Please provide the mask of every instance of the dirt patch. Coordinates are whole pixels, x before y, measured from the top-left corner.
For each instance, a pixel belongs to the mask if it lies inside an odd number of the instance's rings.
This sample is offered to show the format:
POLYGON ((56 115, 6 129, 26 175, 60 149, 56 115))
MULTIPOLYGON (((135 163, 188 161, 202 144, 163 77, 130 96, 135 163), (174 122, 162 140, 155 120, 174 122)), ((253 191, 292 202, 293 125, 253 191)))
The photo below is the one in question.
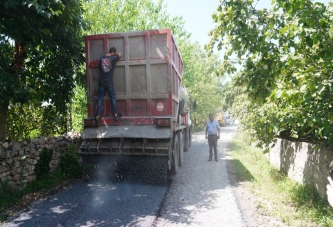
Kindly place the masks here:
POLYGON ((235 196, 240 209, 244 219, 248 227, 288 227, 280 221, 275 217, 269 216, 267 211, 262 204, 268 202, 263 200, 258 196, 257 196, 255 191, 251 191, 250 189, 245 187, 241 179, 237 174, 235 168, 235 164, 232 160, 231 152, 228 147, 226 153, 227 164, 227 168, 231 184, 234 190, 235 196))

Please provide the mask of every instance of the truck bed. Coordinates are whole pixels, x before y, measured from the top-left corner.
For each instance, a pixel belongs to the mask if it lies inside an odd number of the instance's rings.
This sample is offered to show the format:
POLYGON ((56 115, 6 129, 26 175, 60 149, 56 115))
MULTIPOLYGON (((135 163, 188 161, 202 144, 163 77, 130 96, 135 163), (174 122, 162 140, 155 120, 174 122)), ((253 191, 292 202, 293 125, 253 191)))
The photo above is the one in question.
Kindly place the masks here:
MULTIPOLYGON (((114 46, 122 55, 121 59, 116 63, 114 74, 114 81, 117 100, 117 107, 122 116, 131 118, 144 117, 159 117, 164 116, 177 117, 179 97, 179 91, 181 84, 183 64, 180 54, 176 45, 170 29, 165 29, 161 30, 155 30, 94 35, 85 37, 86 51, 86 67, 88 91, 88 118, 85 122, 85 126, 93 126, 94 123, 89 120, 95 118, 98 98, 99 59, 102 54, 107 52, 110 47, 114 46)), ((105 95, 103 102, 102 118, 113 117, 114 113, 110 104, 108 95, 105 95)), ((109 125, 115 124, 111 120, 103 122, 109 125)))

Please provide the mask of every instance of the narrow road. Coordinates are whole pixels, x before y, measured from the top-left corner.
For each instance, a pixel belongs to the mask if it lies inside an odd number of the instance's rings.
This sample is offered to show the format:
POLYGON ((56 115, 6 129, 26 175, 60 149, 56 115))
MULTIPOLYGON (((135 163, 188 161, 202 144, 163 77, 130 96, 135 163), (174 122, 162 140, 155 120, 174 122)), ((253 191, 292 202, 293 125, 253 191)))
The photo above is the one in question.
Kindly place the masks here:
POLYGON ((164 226, 183 226, 232 227, 246 226, 239 209, 230 183, 226 166, 225 153, 226 147, 237 131, 237 126, 221 127, 221 138, 218 142, 218 154, 219 162, 209 161, 208 143, 205 139, 205 132, 200 132, 193 135, 193 142, 191 147, 185 155, 184 166, 182 166, 178 174, 174 177, 166 195, 161 213, 155 226, 161 227, 164 226))
POLYGON ((192 146, 184 155, 184 163, 177 175, 172 177, 168 186, 141 185, 130 183, 125 180, 121 183, 81 182, 50 197, 33 203, 18 216, 0 225, 6 227, 39 227, 52 226, 56 227, 121 226, 149 226, 153 227, 174 226, 207 226, 211 227, 218 226, 231 227, 246 226, 239 209, 228 176, 224 151, 237 130, 236 126, 221 127, 221 138, 218 143, 219 162, 208 161, 208 144, 204 137, 204 132, 194 133, 192 141, 192 146))

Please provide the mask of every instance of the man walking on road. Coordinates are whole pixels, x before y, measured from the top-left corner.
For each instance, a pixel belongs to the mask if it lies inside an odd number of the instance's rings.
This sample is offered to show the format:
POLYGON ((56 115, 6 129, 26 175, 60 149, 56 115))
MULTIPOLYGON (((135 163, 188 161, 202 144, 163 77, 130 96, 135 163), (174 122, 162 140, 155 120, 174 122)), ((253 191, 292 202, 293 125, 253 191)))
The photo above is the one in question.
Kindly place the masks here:
POLYGON ((209 157, 208 161, 212 161, 212 155, 213 157, 212 150, 214 147, 214 151, 215 161, 218 162, 217 149, 217 141, 220 137, 220 127, 218 122, 215 118, 214 120, 214 116, 211 112, 209 115, 209 119, 206 124, 205 137, 207 140, 208 138, 209 150, 209 157))

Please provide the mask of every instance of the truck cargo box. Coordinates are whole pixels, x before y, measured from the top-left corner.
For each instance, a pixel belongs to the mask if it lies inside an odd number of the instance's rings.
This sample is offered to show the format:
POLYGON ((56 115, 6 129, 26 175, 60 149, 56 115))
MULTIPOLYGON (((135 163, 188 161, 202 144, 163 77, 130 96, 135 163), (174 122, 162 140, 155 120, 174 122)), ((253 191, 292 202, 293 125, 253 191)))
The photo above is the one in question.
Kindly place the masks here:
MULTIPOLYGON (((124 123, 131 125, 140 124, 153 124, 153 117, 169 116, 175 118, 177 116, 179 97, 179 92, 181 84, 183 65, 181 57, 170 29, 164 29, 162 30, 155 30, 119 33, 85 36, 86 52, 86 68, 88 91, 88 119, 85 120, 85 126, 94 126, 94 119, 96 114, 98 97, 99 59, 103 53, 107 53, 110 47, 114 46, 122 55, 121 59, 115 64, 114 80, 118 112, 122 113, 124 123)), ((106 95, 103 102, 102 116, 105 124, 110 125, 115 123, 113 118, 114 114, 109 99, 108 95, 106 95)))

